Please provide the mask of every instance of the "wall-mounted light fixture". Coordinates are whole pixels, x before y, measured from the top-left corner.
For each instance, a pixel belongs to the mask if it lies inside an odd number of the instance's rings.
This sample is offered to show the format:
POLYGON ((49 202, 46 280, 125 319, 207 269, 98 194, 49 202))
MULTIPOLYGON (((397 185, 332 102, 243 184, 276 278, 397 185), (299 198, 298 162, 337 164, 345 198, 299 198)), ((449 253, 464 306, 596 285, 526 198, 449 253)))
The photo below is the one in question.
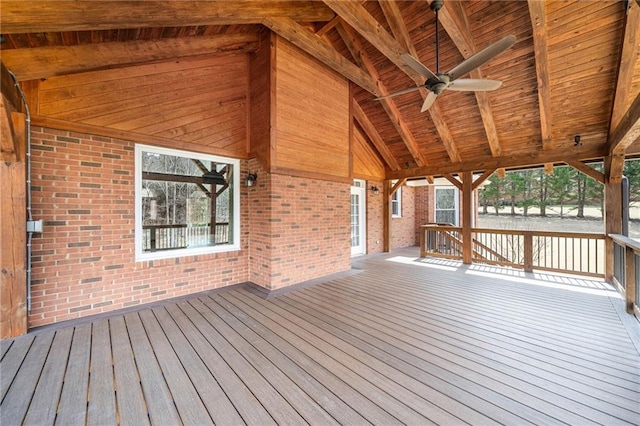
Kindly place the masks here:
POLYGON ((379 190, 377 186, 373 185, 375 186, 371 186, 371 188, 370 188, 374 195, 378 195, 379 194, 379 190))
POLYGON ((581 138, 582 137, 578 134, 574 136, 574 146, 582 146, 581 138))
POLYGON ((249 173, 247 177, 245 182, 247 187, 252 187, 257 180, 257 173, 249 173))

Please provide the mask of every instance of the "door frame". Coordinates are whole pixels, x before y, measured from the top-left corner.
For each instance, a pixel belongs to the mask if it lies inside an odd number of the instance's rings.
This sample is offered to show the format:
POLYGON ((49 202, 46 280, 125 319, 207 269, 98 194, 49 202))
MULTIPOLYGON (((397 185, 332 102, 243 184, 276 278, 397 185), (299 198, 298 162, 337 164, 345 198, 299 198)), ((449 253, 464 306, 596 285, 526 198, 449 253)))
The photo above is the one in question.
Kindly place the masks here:
POLYGON ((355 179, 350 189, 350 207, 349 211, 350 219, 350 227, 352 232, 351 217, 351 195, 357 195, 360 199, 360 210, 358 216, 360 233, 360 245, 355 247, 351 245, 351 256, 357 256, 366 254, 367 250, 366 237, 367 239, 366 226, 366 181, 355 179))

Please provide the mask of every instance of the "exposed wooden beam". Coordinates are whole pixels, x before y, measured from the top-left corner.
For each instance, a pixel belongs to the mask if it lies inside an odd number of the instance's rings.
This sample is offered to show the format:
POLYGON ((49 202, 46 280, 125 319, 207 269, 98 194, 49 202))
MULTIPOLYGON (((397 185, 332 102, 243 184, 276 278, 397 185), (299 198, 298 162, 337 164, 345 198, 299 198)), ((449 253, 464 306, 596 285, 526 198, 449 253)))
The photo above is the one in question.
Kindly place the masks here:
MULTIPOLYGON (((383 1, 379 3, 382 8, 394 36, 401 46, 404 49, 414 57, 418 57, 417 51, 410 37, 407 27, 403 20, 399 9, 395 1, 383 1)), ((460 163, 461 159, 459 152, 447 125, 443 118, 439 108, 437 104, 433 104, 428 112, 451 161, 460 163)), ((427 89, 421 89, 420 92, 423 102, 428 93, 427 89)), ((413 82, 420 87, 424 82, 422 76, 413 82)))
POLYGON ((8 51, 4 50, 2 52, 2 61, 0 64, 0 93, 6 97, 6 99, 12 110, 17 111, 22 111, 22 101, 18 89, 15 84, 13 79, 10 74, 9 69, 5 65, 5 56, 8 51))
POLYGON ((284 17, 303 22, 331 21, 335 14, 322 3, 313 1, 283 1, 261 0, 237 1, 127 1, 28 1, 3 0, 0 24, 3 34, 122 29, 149 27, 166 27, 245 24, 260 23, 267 17, 284 17))
POLYGON ((609 132, 612 133, 616 130, 628 106, 636 63, 636 59, 640 53, 638 52, 640 43, 640 5, 630 2, 628 5, 627 13, 625 19, 625 25, 620 57, 613 108, 610 123, 609 132))
POLYGON ((0 161, 11 163, 18 161, 18 157, 17 156, 18 150, 15 144, 16 140, 12 118, 12 106, 3 93, 0 100, 0 161))
POLYGON ((574 160, 567 160, 566 163, 580 172, 588 176, 601 183, 605 184, 605 175, 601 172, 580 161, 574 160))
POLYGON ((640 94, 638 94, 632 104, 621 118, 617 127, 610 135, 608 143, 610 155, 623 155, 628 147, 633 143, 640 138, 640 94))
POLYGON ((382 53, 386 57, 411 78, 424 84, 424 78, 406 64, 400 55, 405 52, 403 48, 385 29, 360 3, 355 1, 333 0, 323 0, 326 5, 330 8, 382 53))
POLYGON ((528 0, 528 4, 533 31, 533 36, 537 81, 537 85, 542 145, 543 149, 550 149, 552 141, 551 128, 551 122, 550 89, 548 67, 549 62, 548 55, 547 28, 546 19, 545 4, 545 0, 528 0))
POLYGON ((405 178, 401 178, 394 184, 393 185, 390 190, 390 196, 391 196, 405 183, 407 179, 405 178))
POLYGON ((231 34, 201 37, 167 38, 152 40, 87 44, 71 46, 59 46, 6 50, 2 52, 2 59, 19 80, 23 81, 104 69, 109 69, 145 63, 195 56, 200 56, 231 52, 254 52, 258 46, 258 34, 231 34))
POLYGON ((584 160, 602 158, 606 153, 606 148, 590 146, 586 145, 575 149, 569 154, 566 149, 554 149, 545 151, 541 150, 536 153, 498 157, 484 157, 458 163, 451 163, 435 166, 430 166, 397 170, 388 172, 386 177, 389 179, 420 177, 432 175, 437 176, 447 173, 457 173, 466 171, 481 172, 489 169, 508 168, 520 168, 556 162, 564 162, 568 160, 584 160))
POLYGON ((386 144, 360 106, 354 99, 352 102, 352 110, 354 117, 358 122, 388 167, 392 170, 399 170, 400 166, 386 144))
POLYGON ((472 185, 472 189, 475 190, 485 181, 495 172, 495 169, 491 169, 486 170, 481 176, 474 180, 473 184, 472 185))
MULTIPOLYGON (((472 36, 467 16, 464 10, 463 2, 457 1, 445 2, 445 7, 439 11, 439 18, 440 22, 464 58, 467 58, 478 51, 472 36)), ((496 157, 502 155, 502 148, 499 140, 495 123, 489 99, 489 94, 485 91, 474 92, 481 116, 492 155, 496 157)), ((483 74, 479 67, 470 73, 470 78, 480 79, 484 78, 483 74)))
POLYGON ((444 176, 443 177, 455 186, 460 190, 462 190, 462 182, 452 175, 447 173, 446 173, 442 175, 444 176))
MULTIPOLYGON (((427 164, 426 159, 420 149, 417 142, 400 112, 394 101, 388 97, 380 101, 395 128, 399 134, 413 158, 414 162, 419 166, 423 166, 427 164)), ((353 51, 352 53, 367 71, 375 82, 382 96, 388 95, 390 93, 382 81, 373 63, 364 49, 360 41, 357 37, 352 29, 346 24, 339 24, 341 36, 353 51)))
POLYGON ((265 18, 263 24, 282 37, 306 52, 359 86, 377 96, 381 95, 373 79, 363 70, 348 60, 318 37, 302 26, 290 18, 265 18))
POLYGON ((318 29, 315 33, 318 37, 322 37, 326 36, 326 34, 334 28, 341 22, 341 18, 339 16, 335 16, 332 20, 323 25, 320 29, 318 29))

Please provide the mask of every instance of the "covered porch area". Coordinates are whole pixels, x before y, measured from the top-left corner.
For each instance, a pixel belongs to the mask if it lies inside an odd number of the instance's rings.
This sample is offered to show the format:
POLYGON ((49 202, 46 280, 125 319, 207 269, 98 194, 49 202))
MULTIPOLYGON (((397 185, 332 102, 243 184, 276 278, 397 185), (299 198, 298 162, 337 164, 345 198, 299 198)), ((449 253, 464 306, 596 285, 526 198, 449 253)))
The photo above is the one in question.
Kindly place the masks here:
POLYGON ((1 424, 143 424, 147 423, 222 424, 399 424, 634 424, 640 417, 640 338, 635 318, 624 313, 624 300, 616 289, 600 279, 514 270, 445 259, 421 258, 417 247, 355 259, 351 270, 334 276, 326 282, 298 286, 288 292, 268 297, 253 287, 235 287, 91 319, 45 327, 18 338, 1 340, 1 424))

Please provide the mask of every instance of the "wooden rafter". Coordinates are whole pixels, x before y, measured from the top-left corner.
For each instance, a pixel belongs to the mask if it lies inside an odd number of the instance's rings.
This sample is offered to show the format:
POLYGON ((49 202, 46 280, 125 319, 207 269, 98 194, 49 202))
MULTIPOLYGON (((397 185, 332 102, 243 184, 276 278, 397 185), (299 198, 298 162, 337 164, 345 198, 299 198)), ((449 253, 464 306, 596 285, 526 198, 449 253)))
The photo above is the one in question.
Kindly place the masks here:
POLYGON ((32 33, 68 31, 97 30, 211 25, 260 24, 265 17, 285 17, 303 22, 331 21, 335 14, 321 2, 307 1, 281 1, 259 0, 235 2, 227 1, 148 1, 138 2, 104 1, 97 2, 85 0, 75 1, 31 1, 28 8, 23 1, 3 0, 0 21, 3 34, 32 33))
POLYGON ((625 26, 617 78, 613 109, 609 129, 610 134, 616 130, 626 110, 629 101, 635 68, 636 60, 639 54, 640 36, 640 6, 630 1, 625 20, 625 26))
MULTIPOLYGON (((411 131, 410 131, 394 101, 389 98, 380 100, 382 105, 413 158, 416 164, 423 167, 427 162, 418 145, 411 131)), ((371 60, 353 30, 347 24, 340 24, 338 27, 341 35, 350 48, 353 49, 353 54, 369 73, 379 89, 382 96, 389 94, 389 92, 384 84, 381 80, 377 71, 371 60)))
MULTIPOLYGON (((475 53, 477 49, 471 33, 470 27, 467 16, 464 10, 463 2, 455 1, 445 3, 445 7, 440 10, 439 15, 439 20, 458 49, 461 53, 463 57, 467 58, 475 53)), ((492 155, 495 157, 502 155, 502 148, 499 140, 492 110, 487 92, 477 91, 475 95, 492 155)), ((484 78, 481 70, 477 68, 470 73, 470 78, 480 79, 484 78)))
POLYGON ((211 55, 223 52, 247 52, 256 51, 259 37, 255 34, 231 34, 202 37, 168 38, 153 40, 142 40, 126 42, 117 42, 20 49, 10 49, 2 52, 2 60, 15 74, 19 80, 23 81, 84 72, 128 66, 156 61, 171 60, 192 56, 211 55))
POLYGON ((601 172, 595 169, 580 161, 574 160, 569 160, 565 163, 572 167, 584 174, 603 184, 605 183, 605 175, 601 172))
POLYGON ((355 1, 331 0, 323 0, 325 4, 331 8, 344 21, 352 27, 392 62, 406 74, 415 81, 423 82, 424 78, 406 64, 400 55, 405 51, 402 47, 360 3, 355 1))
POLYGON ((340 17, 336 16, 330 21, 325 24, 314 33, 319 37, 323 37, 330 31, 338 25, 341 21, 340 17))
MULTIPOLYGON (((396 39, 404 49, 414 57, 418 57, 417 51, 410 37, 406 25, 403 20, 398 7, 396 3, 391 1, 384 1, 379 3, 382 8, 388 23, 396 39)), ((437 104, 433 104, 428 112, 451 161, 460 163, 461 159, 459 152, 447 125, 443 118, 439 108, 437 104)), ((418 87, 424 83, 422 76, 414 81, 418 87)), ((428 93, 426 89, 421 89, 420 93, 424 101, 428 93)))
POLYGON ((460 190, 462 190, 462 183, 459 179, 455 177, 451 174, 446 173, 442 175, 444 178, 455 186, 460 190))
POLYGON ((624 155, 626 149, 640 137, 640 94, 638 94, 631 105, 621 118, 617 127, 610 135, 608 143, 609 149, 609 153, 612 155, 624 155))
POLYGON ((496 169, 490 168, 488 170, 484 171, 484 173, 479 177, 474 180, 472 185, 472 189, 475 190, 485 181, 496 171, 496 169))
POLYGON ((550 149, 552 141, 551 128, 551 112, 550 89, 548 69, 549 60, 548 55, 547 27, 546 22, 545 2, 541 0, 528 0, 528 4, 533 31, 533 40, 535 56, 540 121, 542 145, 543 149, 550 149))
POLYGON ((336 71, 348 79, 374 95, 379 96, 380 93, 372 78, 363 70, 348 60, 322 40, 322 39, 290 18, 264 18, 263 24, 279 35, 336 71))
POLYGON ((390 190, 390 196, 391 196, 405 183, 407 179, 405 178, 401 178, 394 184, 393 185, 390 190))
POLYGON ((442 164, 438 166, 429 166, 417 168, 403 169, 396 171, 390 171, 387 175, 387 179, 395 179, 405 177, 409 178, 426 176, 431 175, 441 175, 444 173, 455 173, 467 171, 482 171, 490 169, 522 167, 538 165, 555 162, 563 162, 569 160, 584 160, 600 158, 606 155, 606 147, 589 146, 585 146, 576 149, 569 154, 566 149, 554 149, 546 151, 540 151, 534 154, 511 155, 511 156, 477 158, 473 160, 465 161, 458 163, 442 164))
POLYGON ((399 170, 400 166, 391 152, 375 128, 358 103, 354 100, 352 100, 352 110, 354 117, 358 122, 367 136, 370 140, 388 167, 392 170, 399 170))

